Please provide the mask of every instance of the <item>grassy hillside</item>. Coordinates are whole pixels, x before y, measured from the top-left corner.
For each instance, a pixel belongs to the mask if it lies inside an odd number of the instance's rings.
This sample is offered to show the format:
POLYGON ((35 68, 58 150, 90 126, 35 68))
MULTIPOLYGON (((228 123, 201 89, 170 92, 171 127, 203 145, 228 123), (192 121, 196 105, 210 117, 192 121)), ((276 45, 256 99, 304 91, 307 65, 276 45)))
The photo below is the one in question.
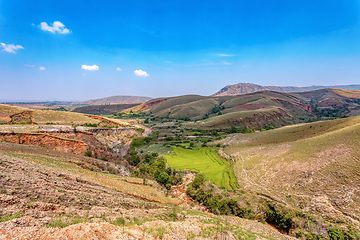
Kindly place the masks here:
POLYGON ((89 100, 79 103, 82 104, 96 105, 105 104, 118 103, 125 104, 129 104, 140 103, 145 102, 150 100, 152 98, 140 96, 123 96, 119 95, 117 96, 113 96, 104 98, 94 99, 89 100))
POLYGON ((155 107, 150 110, 156 112, 155 116, 158 117, 181 118, 187 117, 191 118, 196 117, 202 117, 209 113, 209 111, 215 107, 219 104, 217 100, 215 99, 210 98, 206 98, 204 99, 196 100, 189 103, 183 103, 172 106, 169 104, 173 104, 169 102, 168 101, 167 105, 163 104, 155 107), (158 112, 157 111, 161 106, 162 110, 158 112))
POLYGON ((94 105, 77 107, 71 110, 71 112, 83 113, 87 114, 102 115, 110 115, 116 112, 120 112, 126 109, 134 107, 138 105, 137 103, 133 104, 114 104, 98 105, 94 105))
POLYGON ((65 124, 69 125, 74 124, 97 123, 101 120, 93 119, 86 115, 80 113, 64 112, 49 110, 41 110, 29 109, 12 106, 0 104, 0 118, 7 119, 7 121, 3 121, 3 123, 8 122, 10 117, 15 114, 19 114, 27 111, 31 111, 31 117, 32 122, 39 124, 53 123, 56 124, 65 124))
POLYGON ((290 124, 294 119, 279 108, 275 107, 267 107, 269 108, 255 109, 251 110, 235 111, 227 113, 200 121, 196 123, 189 123, 185 126, 194 128, 198 127, 211 128, 226 128, 234 125, 240 128, 251 128, 260 129, 266 126, 280 126, 290 124))
POLYGON ((164 101, 159 104, 152 106, 148 109, 155 114, 159 113, 169 108, 179 105, 190 103, 206 98, 206 97, 195 95, 186 95, 184 96, 174 97, 163 99, 166 101, 164 101))
POLYGON ((271 91, 262 91, 244 95, 232 96, 206 97, 193 95, 165 98, 154 99, 133 108, 123 110, 141 113, 142 117, 164 119, 187 120, 186 127, 191 128, 228 128, 233 125, 242 128, 252 128, 259 129, 273 126, 277 127, 297 123, 338 118, 346 116, 352 116, 360 114, 360 91, 356 90, 328 89, 315 90, 317 91, 294 93, 286 93, 271 91))
POLYGON ((204 173, 206 178, 214 183, 227 189, 238 189, 236 179, 234 175, 232 170, 232 166, 226 161, 220 158, 217 154, 215 150, 210 148, 190 149, 184 149, 180 147, 174 147, 171 155, 167 155, 165 156, 170 166, 176 169, 186 169, 204 173))
POLYGON ((358 187, 360 183, 360 167, 359 163, 360 155, 359 147, 360 141, 360 116, 351 118, 320 122, 284 127, 279 129, 251 134, 229 136, 221 142, 226 145, 224 152, 236 160, 234 171, 241 187, 248 191, 261 194, 265 194, 284 203, 301 208, 305 211, 316 212, 328 219, 336 219, 354 224, 360 219, 360 192, 358 187))

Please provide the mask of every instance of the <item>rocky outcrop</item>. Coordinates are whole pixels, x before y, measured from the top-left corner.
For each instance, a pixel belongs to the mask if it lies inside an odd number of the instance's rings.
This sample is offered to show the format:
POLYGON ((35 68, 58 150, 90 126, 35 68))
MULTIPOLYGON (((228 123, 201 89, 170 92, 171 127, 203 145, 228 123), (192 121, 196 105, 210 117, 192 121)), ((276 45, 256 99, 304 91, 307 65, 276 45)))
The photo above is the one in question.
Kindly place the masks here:
POLYGON ((67 139, 57 137, 46 134, 39 134, 17 133, 0 133, 0 141, 10 142, 11 143, 31 145, 48 148, 54 150, 69 153, 84 155, 86 151, 90 149, 89 145, 83 142, 77 140, 67 139))
POLYGON ((122 159, 121 150, 132 138, 141 136, 141 133, 133 128, 93 128, 79 127, 75 129, 68 126, 61 126, 55 127, 45 126, 41 128, 41 133, 18 133, 4 132, 0 133, 0 141, 8 142, 12 143, 38 146, 63 152, 84 155, 86 151, 91 151, 91 156, 100 159, 105 159, 112 162, 116 162, 122 159))
POLYGON ((10 116, 11 120, 10 123, 19 123, 34 124, 32 120, 33 112, 34 111, 23 111, 25 112, 17 113, 15 114, 10 116))

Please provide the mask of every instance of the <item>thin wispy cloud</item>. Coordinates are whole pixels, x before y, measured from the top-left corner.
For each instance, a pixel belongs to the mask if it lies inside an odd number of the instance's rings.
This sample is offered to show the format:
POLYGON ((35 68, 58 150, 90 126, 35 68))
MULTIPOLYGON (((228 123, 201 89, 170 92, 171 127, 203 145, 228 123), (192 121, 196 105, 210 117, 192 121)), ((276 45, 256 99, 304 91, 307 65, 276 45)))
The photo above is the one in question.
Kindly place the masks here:
POLYGON ((227 57, 231 57, 234 55, 228 54, 220 53, 216 55, 219 55, 217 56, 227 57))
POLYGON ((89 66, 91 65, 82 65, 82 69, 85 70, 90 71, 94 71, 99 70, 99 66, 95 65, 89 66))
POLYGON ((20 45, 10 44, 0 43, 0 45, 3 49, 2 50, 6 52, 12 53, 16 53, 16 51, 20 49, 24 49, 24 47, 20 45))
POLYGON ((66 34, 70 33, 70 30, 67 28, 66 28, 64 24, 59 21, 54 21, 53 23, 49 25, 45 22, 41 22, 40 25, 41 29, 44 31, 48 31, 55 34, 55 33, 66 34))
POLYGON ((226 65, 232 65, 232 63, 226 62, 224 60, 223 64, 226 65))
POLYGON ((122 69, 118 67, 115 69, 118 71, 122 71, 122 69))
POLYGON ((148 73, 140 69, 139 70, 135 70, 134 72, 136 76, 141 77, 147 77, 150 75, 148 73))
POLYGON ((35 67, 35 65, 27 64, 24 65, 27 67, 35 67))
POLYGON ((42 66, 41 66, 38 68, 42 71, 44 71, 46 68, 42 66))

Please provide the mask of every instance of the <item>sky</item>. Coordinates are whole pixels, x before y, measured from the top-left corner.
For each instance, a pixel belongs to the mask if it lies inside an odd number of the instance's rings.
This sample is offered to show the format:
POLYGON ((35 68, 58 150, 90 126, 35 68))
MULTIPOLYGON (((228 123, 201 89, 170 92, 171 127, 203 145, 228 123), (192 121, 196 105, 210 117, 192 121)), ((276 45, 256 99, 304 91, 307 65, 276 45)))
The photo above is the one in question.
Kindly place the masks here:
POLYGON ((47 101, 51 100, 78 101, 118 95, 129 95, 155 97, 175 96, 188 94, 211 95, 227 85, 243 82, 253 83, 262 85, 295 86, 360 84, 360 0, 242 0, 202 1, 178 0, 150 1, 146 0, 116 1, 47 0, 39 1, 0 0, 0 101, 47 101))

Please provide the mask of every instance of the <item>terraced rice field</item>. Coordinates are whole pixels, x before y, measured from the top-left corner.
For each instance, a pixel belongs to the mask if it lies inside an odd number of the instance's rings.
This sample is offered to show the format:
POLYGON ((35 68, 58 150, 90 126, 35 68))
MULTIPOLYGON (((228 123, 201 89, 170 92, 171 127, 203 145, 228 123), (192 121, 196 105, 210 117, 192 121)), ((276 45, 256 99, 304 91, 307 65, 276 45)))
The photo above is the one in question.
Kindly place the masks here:
POLYGON ((168 163, 172 168, 185 170, 186 169, 194 171, 201 172, 205 174, 206 179, 214 183, 227 189, 235 189, 239 188, 237 181, 233 172, 233 167, 230 163, 225 160, 220 158, 216 153, 215 149, 204 147, 197 149, 186 149, 179 147, 174 147, 171 155, 165 155, 168 163))

